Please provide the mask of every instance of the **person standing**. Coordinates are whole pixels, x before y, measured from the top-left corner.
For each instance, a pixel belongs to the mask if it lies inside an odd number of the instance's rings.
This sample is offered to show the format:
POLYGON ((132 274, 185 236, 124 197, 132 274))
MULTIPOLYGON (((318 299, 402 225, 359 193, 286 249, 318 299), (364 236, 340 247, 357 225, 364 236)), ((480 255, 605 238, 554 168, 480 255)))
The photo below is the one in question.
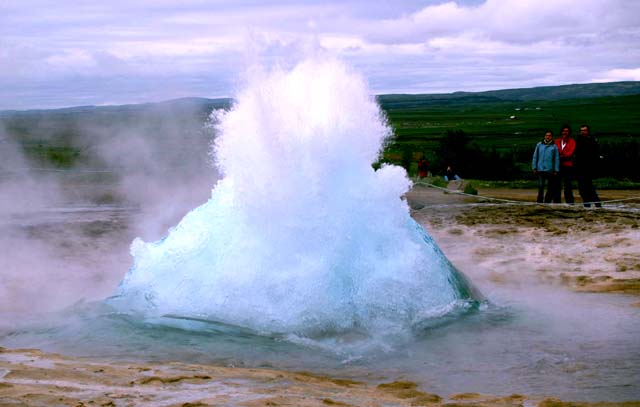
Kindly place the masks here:
POLYGON ((448 165, 446 168, 444 178, 445 182, 446 181, 460 180, 461 179, 453 170, 451 165, 448 165))
POLYGON ((553 199, 557 204, 560 201, 555 201, 556 195, 556 180, 559 169, 559 163, 560 159, 558 149, 553 140, 553 135, 552 131, 547 131, 544 136, 543 140, 537 144, 533 154, 532 165, 533 174, 538 177, 538 188, 537 203, 550 203, 553 199), (546 195, 544 194, 545 186, 545 182, 547 185, 547 191, 546 195))
POLYGON ((576 141, 575 158, 575 164, 579 193, 584 203, 584 207, 590 207, 592 202, 597 207, 601 207, 600 199, 593 184, 593 180, 596 169, 599 167, 599 159, 598 144, 596 139, 590 135, 590 129, 588 125, 581 125, 580 132, 576 141))
POLYGON ((429 164, 424 154, 423 154, 421 158, 418 162, 418 177, 420 178, 424 178, 428 177, 429 173, 429 164))
POLYGON ((555 202, 559 203, 561 198, 561 191, 564 190, 565 203, 572 204, 574 203, 573 189, 574 167, 574 156, 576 145, 575 139, 571 138, 571 127, 565 124, 561 128, 561 137, 555 141, 556 146, 559 152, 560 161, 559 172, 559 182, 556 189, 556 197, 555 202))

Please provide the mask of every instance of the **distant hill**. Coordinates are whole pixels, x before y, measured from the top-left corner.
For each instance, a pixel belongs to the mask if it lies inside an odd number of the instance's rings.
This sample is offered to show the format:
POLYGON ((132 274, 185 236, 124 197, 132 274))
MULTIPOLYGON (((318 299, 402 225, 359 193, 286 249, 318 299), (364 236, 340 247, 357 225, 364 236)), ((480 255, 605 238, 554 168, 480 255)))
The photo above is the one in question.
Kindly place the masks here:
MULTIPOLYGON (((404 109, 416 107, 440 105, 442 106, 468 104, 528 101, 554 101, 570 99, 593 98, 612 96, 640 95, 640 81, 577 84, 496 90, 477 92, 462 92, 427 94, 392 94, 376 95, 377 99, 383 109, 404 109)), ((220 98, 214 99, 190 97, 152 103, 100 106, 80 106, 56 109, 4 110, 0 110, 0 118, 23 115, 36 116, 40 114, 74 114, 90 112, 115 113, 136 113, 145 111, 162 110, 169 108, 178 112, 204 111, 209 112, 213 109, 228 108, 234 100, 230 98, 220 98)))
POLYGON ((555 100, 602 97, 609 96, 623 96, 640 94, 640 81, 629 81, 625 82, 598 83, 582 84, 576 84, 557 86, 548 86, 529 88, 499 90, 483 92, 480 92, 481 95, 490 96, 494 96, 501 99, 529 101, 538 100, 555 100))
MULTIPOLYGON (((0 162, 5 157, 19 156, 24 158, 21 162, 21 167, 66 169, 75 168, 86 168, 119 172, 118 168, 133 168, 135 163, 145 171, 178 172, 185 168, 193 172, 210 169, 210 152, 213 134, 205 125, 213 109, 226 109, 232 104, 232 99, 183 98, 163 102, 114 106, 82 106, 58 109, 38 109, 19 111, 0 111, 0 162), (190 162, 186 168, 184 162, 190 162)), ((0 174, 13 171, 15 166, 0 164, 0 174)))
POLYGON ((580 84, 497 90, 478 92, 458 92, 442 94, 398 94, 380 95, 376 97, 384 109, 404 109, 424 106, 460 104, 464 103, 473 104, 486 102, 490 103, 501 102, 534 101, 554 101, 570 99, 593 98, 612 96, 640 95, 640 81, 580 84))
MULTIPOLYGON (((602 144, 623 146, 608 156, 617 158, 607 163, 608 175, 632 177, 638 170, 630 167, 640 155, 640 91, 640 82, 617 82, 613 83, 584 84, 442 94, 405 95, 382 95, 376 96, 395 135, 385 146, 384 161, 399 164, 402 158, 424 153, 433 161, 441 140, 450 130, 462 131, 480 148, 493 154, 514 157, 522 173, 513 173, 509 176, 521 176, 529 164, 531 147, 548 129, 557 130, 564 122, 576 126, 587 122, 602 144)), ((2 164, 9 161, 3 157, 24 156, 23 167, 36 168, 107 170, 121 177, 137 168, 142 172, 161 173, 181 180, 210 170, 214 129, 207 124, 213 109, 228 109, 233 103, 232 99, 183 98, 156 103, 135 104, 116 106, 83 106, 46 110, 0 111, 0 179, 3 169, 8 173, 17 165, 2 164)))
POLYGON ((93 113, 97 112, 106 113, 136 113, 170 109, 178 112, 193 111, 200 110, 209 112, 213 109, 227 108, 232 104, 232 99, 228 98, 220 98, 214 99, 191 97, 152 103, 117 105, 97 106, 92 105, 53 109, 6 110, 0 110, 0 118, 7 117, 25 115, 33 116, 44 115, 63 115, 67 114, 72 115, 86 113, 93 113))

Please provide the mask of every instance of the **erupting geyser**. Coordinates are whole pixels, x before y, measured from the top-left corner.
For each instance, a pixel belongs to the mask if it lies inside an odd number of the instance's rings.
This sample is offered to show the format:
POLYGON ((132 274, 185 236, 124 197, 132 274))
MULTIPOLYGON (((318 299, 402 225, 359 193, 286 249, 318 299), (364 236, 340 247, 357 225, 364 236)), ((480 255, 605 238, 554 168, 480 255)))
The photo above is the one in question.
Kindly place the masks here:
POLYGON ((229 112, 218 113, 215 157, 224 177, 214 188, 210 200, 190 213, 160 241, 149 243, 136 239, 131 246, 134 263, 110 301, 119 309, 152 318, 169 314, 207 319, 249 328, 258 332, 283 333, 312 336, 354 331, 366 334, 406 332, 414 325, 468 306, 474 301, 472 290, 420 226, 410 218, 408 205, 401 197, 411 185, 403 168, 386 165, 376 171, 371 167, 391 131, 363 79, 337 60, 313 59, 298 64, 294 69, 254 75, 229 112))

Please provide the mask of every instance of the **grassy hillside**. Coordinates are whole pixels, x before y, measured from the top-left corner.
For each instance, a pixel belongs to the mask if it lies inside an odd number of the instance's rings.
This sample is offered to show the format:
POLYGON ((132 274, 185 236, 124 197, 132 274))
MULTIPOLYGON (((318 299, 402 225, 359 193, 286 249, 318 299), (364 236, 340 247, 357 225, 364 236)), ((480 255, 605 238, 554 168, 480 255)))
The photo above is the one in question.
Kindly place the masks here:
POLYGON ((508 179, 529 177, 531 152, 546 130, 552 130, 557 138, 561 124, 569 123, 576 134, 581 123, 589 124, 593 134, 599 139, 604 157, 599 175, 604 176, 640 180, 640 171, 634 163, 640 161, 640 95, 614 96, 557 100, 516 101, 478 95, 451 97, 441 100, 431 98, 420 101, 413 97, 403 98, 395 94, 390 100, 383 96, 379 99, 396 136, 385 149, 383 161, 402 165, 410 171, 414 170, 418 156, 425 154, 437 173, 441 171, 444 163, 440 153, 440 143, 447 131, 462 131, 470 141, 471 148, 481 152, 475 156, 476 163, 464 163, 468 170, 466 176, 473 176, 508 179), (480 174, 491 163, 497 167, 485 174, 480 174))
POLYGON ((421 104, 413 102, 408 106, 397 102, 401 98, 395 95, 392 103, 388 103, 386 97, 380 97, 380 102, 387 115, 396 135, 394 143, 389 146, 389 153, 395 153, 407 147, 418 151, 433 150, 447 130, 462 130, 481 146, 506 150, 514 147, 535 145, 546 130, 551 128, 556 134, 563 123, 569 123, 576 130, 581 123, 588 123, 596 136, 603 142, 640 136, 640 95, 617 96, 546 101, 505 101, 494 98, 462 97, 441 101, 433 99, 421 104))
POLYGON ((564 85, 486 91, 482 92, 457 92, 446 94, 430 94, 408 95, 403 94, 389 95, 383 95, 379 97, 386 104, 396 103, 396 107, 407 107, 413 103, 423 104, 431 100, 452 100, 465 98, 471 101, 473 97, 477 102, 494 100, 511 101, 529 101, 575 99, 614 96, 636 95, 640 93, 640 81, 627 81, 625 82, 618 82, 564 85))
MULTIPOLYGON (((570 123, 576 132, 580 124, 588 123, 602 144, 614 146, 607 167, 618 166, 614 172, 621 177, 640 178, 640 171, 633 171, 632 161, 640 158, 639 144, 640 138, 640 82, 619 82, 604 84, 594 84, 502 90, 485 92, 420 95, 382 95, 377 97, 396 135, 385 148, 383 161, 399 164, 414 161, 424 152, 433 163, 438 161, 438 146, 448 130, 463 131, 477 149, 491 150, 494 157, 501 155, 513 161, 525 173, 533 146, 548 128, 557 133, 562 123, 570 123)), ((135 105, 96 107, 91 106, 52 110, 0 111, 0 158, 14 150, 22 152, 26 158, 25 166, 65 169, 76 168, 131 168, 137 159, 156 170, 167 171, 197 161, 197 169, 208 165, 211 137, 204 127, 211 110, 230 107, 231 99, 188 98, 159 103, 135 105)), ((0 170, 6 172, 10 170, 3 165, 0 170)))
POLYGON ((0 145, 5 149, 18 146, 32 166, 53 166, 57 168, 67 168, 78 166, 103 168, 114 166, 99 150, 107 145, 112 152, 118 145, 134 144, 131 148, 149 149, 160 154, 155 158, 160 162, 173 161, 192 158, 194 152, 207 152, 210 144, 210 135, 202 130, 212 109, 229 108, 231 99, 215 99, 185 98, 166 102, 134 105, 96 107, 90 106, 51 110, 8 111, 0 112, 0 145))

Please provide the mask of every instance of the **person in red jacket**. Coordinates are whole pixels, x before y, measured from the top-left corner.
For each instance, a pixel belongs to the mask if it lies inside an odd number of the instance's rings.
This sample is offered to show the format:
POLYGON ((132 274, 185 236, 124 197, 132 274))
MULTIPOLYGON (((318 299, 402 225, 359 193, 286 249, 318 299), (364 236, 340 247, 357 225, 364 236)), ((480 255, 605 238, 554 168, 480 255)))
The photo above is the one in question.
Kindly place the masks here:
POLYGON ((560 202, 561 194, 561 190, 564 189, 565 202, 569 204, 574 204, 573 188, 574 168, 574 154, 576 146, 576 142, 571 136, 571 127, 565 124, 560 129, 561 138, 555 140, 555 143, 559 152, 560 162, 559 183, 556 187, 556 198, 554 202, 560 202))
POLYGON ((419 178, 423 178, 428 177, 429 173, 429 164, 424 154, 423 155, 418 162, 418 176, 419 178))

